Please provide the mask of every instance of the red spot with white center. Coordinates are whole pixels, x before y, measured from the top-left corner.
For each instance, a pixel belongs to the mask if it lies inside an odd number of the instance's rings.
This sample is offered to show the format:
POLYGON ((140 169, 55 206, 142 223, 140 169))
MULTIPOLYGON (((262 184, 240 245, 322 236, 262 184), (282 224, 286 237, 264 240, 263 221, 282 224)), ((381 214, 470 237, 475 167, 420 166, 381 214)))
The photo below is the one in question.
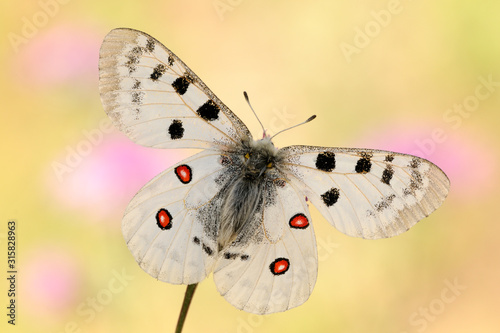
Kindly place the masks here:
POLYGON ((295 215, 290 219, 289 223, 290 227, 300 229, 304 229, 308 227, 309 226, 309 222, 307 218, 304 214, 300 213, 295 215))
POLYGON ((166 210, 162 208, 163 209, 160 209, 156 215, 156 221, 159 228, 163 230, 167 230, 171 228, 172 226, 172 217, 170 213, 166 210))
POLYGON ((179 180, 184 184, 185 184, 189 183, 192 179, 192 173, 191 168, 187 165, 181 165, 175 168, 175 173, 179 180))
POLYGON ((272 262, 270 266, 270 269, 273 275, 279 275, 283 274, 288 271, 290 264, 289 260, 285 258, 278 258, 272 262))

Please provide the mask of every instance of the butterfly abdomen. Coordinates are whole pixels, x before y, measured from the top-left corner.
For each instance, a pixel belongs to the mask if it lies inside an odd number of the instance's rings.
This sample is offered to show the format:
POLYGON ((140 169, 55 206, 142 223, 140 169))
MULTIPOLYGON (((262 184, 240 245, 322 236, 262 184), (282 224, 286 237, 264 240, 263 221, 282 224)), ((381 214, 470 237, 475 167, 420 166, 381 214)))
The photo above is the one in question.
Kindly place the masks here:
POLYGON ((223 199, 220 214, 220 220, 219 230, 217 238, 220 249, 224 248, 234 242, 237 238, 241 239, 243 234, 247 235, 253 233, 258 226, 252 224, 254 217, 258 211, 262 198, 262 188, 263 184, 260 180, 254 181, 250 181, 244 177, 240 177, 230 184, 228 190, 226 191, 227 195, 223 199))

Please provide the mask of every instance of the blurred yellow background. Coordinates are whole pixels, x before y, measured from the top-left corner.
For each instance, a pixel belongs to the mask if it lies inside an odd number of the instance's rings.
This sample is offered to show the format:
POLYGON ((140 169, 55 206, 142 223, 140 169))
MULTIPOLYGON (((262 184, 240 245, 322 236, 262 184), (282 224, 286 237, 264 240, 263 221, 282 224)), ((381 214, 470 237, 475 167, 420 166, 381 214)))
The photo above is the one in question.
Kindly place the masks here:
POLYGON ((2 2, 0 59, 2 64, 0 133, 2 152, 0 236, 2 332, 96 332, 173 332, 186 287, 157 282, 138 267, 121 236, 120 219, 129 200, 152 176, 194 152, 187 150, 155 150, 135 145, 111 126, 102 108, 98 92, 98 51, 103 38, 114 27, 129 27, 149 33, 175 52, 247 125, 257 138, 262 135, 259 125, 244 100, 242 92, 246 89, 264 125, 273 132, 317 114, 316 121, 276 137, 275 144, 280 147, 293 144, 377 148, 415 154, 433 161, 449 175, 452 190, 443 206, 408 232, 392 239, 373 241, 350 238, 333 229, 316 210, 312 209, 319 250, 319 275, 314 292, 304 305, 286 312, 262 317, 236 310, 218 294, 211 277, 199 284, 183 332, 448 332, 498 332, 500 326, 499 201, 500 49, 500 2, 464 0, 446 1, 376 0, 303 2, 247 0, 163 1, 107 1, 31 0, 18 3, 2 2), (7 224, 11 219, 17 222, 17 325, 8 325, 7 224))

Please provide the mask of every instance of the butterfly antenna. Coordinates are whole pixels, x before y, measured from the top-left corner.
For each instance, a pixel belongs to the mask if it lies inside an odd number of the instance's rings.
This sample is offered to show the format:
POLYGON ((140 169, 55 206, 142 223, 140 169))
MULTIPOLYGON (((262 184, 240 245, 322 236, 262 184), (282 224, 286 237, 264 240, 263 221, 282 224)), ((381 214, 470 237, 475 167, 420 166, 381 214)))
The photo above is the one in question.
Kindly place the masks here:
POLYGON ((246 101, 256 117, 263 130, 265 136, 265 129, 262 123, 250 103, 248 95, 246 91, 243 92, 246 101))
POLYGON ((291 129, 296 127, 307 123, 311 121, 316 118, 316 115, 313 115, 305 121, 290 127, 282 130, 272 136, 270 139, 274 138, 274 137, 283 132, 291 129))

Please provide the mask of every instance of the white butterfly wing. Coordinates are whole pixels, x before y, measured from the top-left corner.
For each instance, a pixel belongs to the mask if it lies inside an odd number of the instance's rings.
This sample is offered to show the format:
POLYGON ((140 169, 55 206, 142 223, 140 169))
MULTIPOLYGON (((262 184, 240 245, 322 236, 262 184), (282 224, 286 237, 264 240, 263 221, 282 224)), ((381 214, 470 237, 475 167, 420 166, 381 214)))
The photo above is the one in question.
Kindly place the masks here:
POLYGON ((251 136, 248 129, 235 114, 231 112, 179 58, 154 38, 142 32, 130 29, 121 28, 112 30, 105 38, 100 50, 99 71, 99 86, 103 107, 115 125, 135 142, 145 146, 161 148, 205 148, 222 147, 230 143, 240 142, 242 138, 251 136))
POLYGON ((310 223, 309 211, 304 197, 292 184, 279 180, 273 187, 276 191, 267 191, 262 204, 263 208, 255 218, 260 221, 260 226, 251 239, 236 242, 223 250, 214 270, 214 278, 217 288, 227 301, 237 308, 256 314, 266 314, 283 311, 297 306, 305 302, 309 297, 315 284, 317 275, 317 251, 313 227, 310 223))
POLYGON ((291 146, 281 149, 284 156, 284 171, 296 186, 303 189, 304 193, 330 223, 340 231, 350 236, 374 239, 395 236, 407 230, 421 219, 427 216, 441 205, 448 194, 450 183, 445 174, 436 166, 427 160, 413 156, 385 151, 365 149, 348 149, 305 146, 291 146))
POLYGON ((221 156, 213 151, 208 150, 197 154, 164 171, 143 187, 129 203, 122 221, 122 231, 128 247, 141 267, 149 274, 162 281, 177 284, 190 284, 200 282, 212 271, 217 257, 217 244, 214 231, 207 226, 216 227, 211 219, 216 213, 213 203, 218 192, 231 175, 221 161, 221 156))

